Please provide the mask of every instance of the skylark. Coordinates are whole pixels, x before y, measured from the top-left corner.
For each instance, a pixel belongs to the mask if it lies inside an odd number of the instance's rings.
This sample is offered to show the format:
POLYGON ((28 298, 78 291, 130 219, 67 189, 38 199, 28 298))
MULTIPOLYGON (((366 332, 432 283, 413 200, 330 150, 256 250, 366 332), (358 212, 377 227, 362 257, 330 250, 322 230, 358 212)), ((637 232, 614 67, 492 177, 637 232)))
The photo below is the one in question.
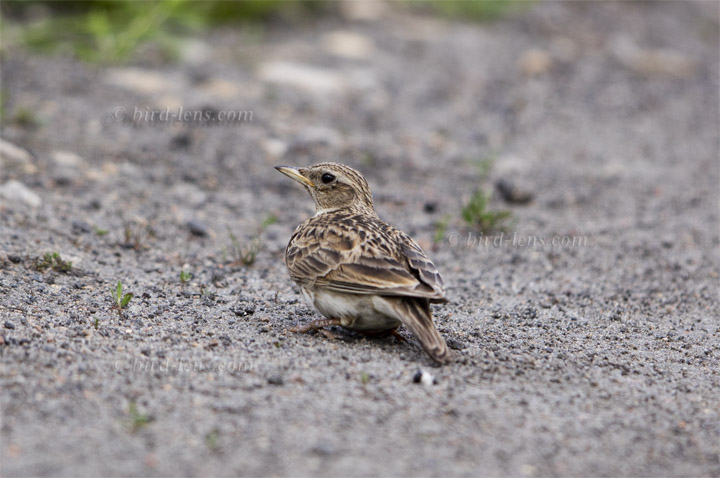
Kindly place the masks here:
POLYGON ((445 341, 434 326, 429 304, 447 302, 443 282, 436 268, 416 242, 403 232, 380 220, 374 209, 372 197, 367 181, 360 173, 345 165, 334 163, 322 163, 305 168, 278 166, 276 169, 303 185, 315 201, 316 214, 299 225, 292 236, 286 250, 286 264, 291 277, 300 287, 307 301, 326 318, 292 330, 296 332, 304 332, 334 325, 366 333, 393 331, 402 324, 411 331, 431 358, 440 364, 449 362, 451 357, 445 341))

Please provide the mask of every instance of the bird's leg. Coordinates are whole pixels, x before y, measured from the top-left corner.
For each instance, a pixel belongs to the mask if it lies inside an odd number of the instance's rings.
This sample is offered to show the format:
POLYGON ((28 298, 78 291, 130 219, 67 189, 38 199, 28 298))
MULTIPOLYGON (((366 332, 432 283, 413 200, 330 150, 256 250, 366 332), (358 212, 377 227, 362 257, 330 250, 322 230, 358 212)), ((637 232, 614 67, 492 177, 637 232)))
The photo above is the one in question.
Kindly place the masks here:
POLYGON ((407 343, 407 339, 403 336, 397 331, 397 328, 390 330, 390 335, 391 335, 400 343, 407 343))
POLYGON ((376 337, 384 337, 391 336, 395 338, 399 343, 405 343, 408 341, 397 331, 398 327, 394 328, 395 329, 384 330, 376 332, 372 332, 364 331, 363 333, 366 335, 376 337))
POLYGON ((294 333, 305 333, 309 332, 313 330, 318 330, 329 339, 335 339, 337 338, 333 333, 323 328, 326 327, 336 325, 341 325, 341 320, 337 319, 320 319, 312 321, 308 324, 301 326, 297 326, 289 328, 288 330, 294 333))

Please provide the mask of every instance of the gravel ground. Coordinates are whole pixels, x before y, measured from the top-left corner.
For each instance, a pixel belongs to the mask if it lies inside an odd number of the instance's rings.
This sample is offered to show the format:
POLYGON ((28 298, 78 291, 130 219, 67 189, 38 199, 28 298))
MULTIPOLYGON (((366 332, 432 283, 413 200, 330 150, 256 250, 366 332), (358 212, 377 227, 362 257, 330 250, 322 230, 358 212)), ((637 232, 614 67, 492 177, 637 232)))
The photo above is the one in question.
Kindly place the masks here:
POLYGON ((489 24, 450 23, 393 9, 352 20, 350 13, 287 29, 217 30, 184 45, 180 62, 165 66, 149 57, 130 66, 106 68, 9 49, 1 57, 5 111, 27 109, 41 122, 36 127, 3 124, 0 172, 1 475, 6 476, 301 476, 720 476, 720 323, 718 315, 719 96, 718 8, 716 2, 546 2, 489 24), (371 338, 334 328, 339 339, 287 333, 287 328, 315 317, 288 278, 281 258, 293 228, 313 211, 305 191, 271 168, 278 164, 306 165, 325 160, 345 162, 367 174, 380 216, 414 236, 431 255, 445 279, 452 303, 434 308, 438 325, 458 360, 452 365, 434 368, 413 339, 371 338), (502 235, 482 236, 465 228, 458 213, 477 186, 489 190, 500 180, 533 197, 526 205, 493 194, 492 208, 512 210, 512 227, 502 235), (209 114, 240 110, 243 121, 209 124, 148 117, 151 111, 175 113, 179 107, 209 114), (112 292, 119 280, 134 296, 122 312, 113 308, 112 292), (43 267, 43 254, 56 252, 72 264, 71 271, 43 267), (413 383, 418 369, 434 375, 436 384, 413 383), (249 263, 252 241, 262 244, 253 264, 249 263), (447 222, 444 239, 434 241, 439 222, 447 222), (485 175, 479 166, 492 157, 492 168, 485 175))

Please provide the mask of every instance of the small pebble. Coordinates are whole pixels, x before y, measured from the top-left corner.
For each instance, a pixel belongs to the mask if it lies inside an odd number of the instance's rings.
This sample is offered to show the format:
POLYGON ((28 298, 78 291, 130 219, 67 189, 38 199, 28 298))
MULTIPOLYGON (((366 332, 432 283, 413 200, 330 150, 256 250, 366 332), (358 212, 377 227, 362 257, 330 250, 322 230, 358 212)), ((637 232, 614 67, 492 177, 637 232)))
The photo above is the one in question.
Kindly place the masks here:
POLYGON ((14 263, 18 263, 22 262, 22 257, 18 255, 12 254, 10 254, 7 256, 10 261, 14 263))
POLYGON ((4 327, 8 329, 13 330, 15 329, 15 325, 11 322, 10 321, 6 321, 4 324, 4 327))
POLYGON ((284 384, 284 380, 282 376, 278 375, 274 375, 267 378, 268 383, 272 385, 280 386, 284 384))
POLYGON ((196 236, 203 237, 208 235, 208 229, 206 225, 202 222, 198 220, 189 220, 186 224, 192 234, 196 236))
POLYGON ((437 380, 429 373, 423 370, 418 370, 413 377, 413 383, 421 383, 427 386, 437 384, 437 380))
POLYGON ((332 456, 335 452, 335 448, 331 444, 325 443, 317 443, 311 450, 311 452, 319 456, 332 456))
POLYGON ((251 305, 241 305, 232 309, 236 316, 249 316, 254 314, 256 310, 254 305, 250 304, 251 305))
POLYGON ((92 227, 86 222, 82 220, 72 220, 72 232, 75 234, 89 233, 92 231, 92 227))
POLYGON ((171 147, 174 149, 187 149, 192 143, 192 138, 189 133, 182 133, 175 136, 171 139, 171 147))
POLYGON ((513 182, 503 179, 499 179, 495 184, 496 189, 505 202, 512 204, 526 204, 533 200, 533 195, 531 192, 518 188, 513 182))

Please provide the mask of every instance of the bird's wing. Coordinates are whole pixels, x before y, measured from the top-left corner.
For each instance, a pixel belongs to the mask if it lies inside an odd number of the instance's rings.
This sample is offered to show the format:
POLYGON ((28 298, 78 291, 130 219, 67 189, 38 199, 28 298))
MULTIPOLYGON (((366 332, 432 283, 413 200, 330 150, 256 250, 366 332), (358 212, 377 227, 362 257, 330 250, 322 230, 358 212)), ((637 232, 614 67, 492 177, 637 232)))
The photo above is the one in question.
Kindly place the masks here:
POLYGON ((409 236, 378 220, 362 220, 350 217, 340 221, 336 219, 322 223, 318 216, 306 222, 297 229, 291 240, 286 252, 286 263, 292 277, 297 283, 312 283, 316 286, 339 292, 425 298, 435 302, 446 302, 442 280, 436 268, 422 250, 409 236))

